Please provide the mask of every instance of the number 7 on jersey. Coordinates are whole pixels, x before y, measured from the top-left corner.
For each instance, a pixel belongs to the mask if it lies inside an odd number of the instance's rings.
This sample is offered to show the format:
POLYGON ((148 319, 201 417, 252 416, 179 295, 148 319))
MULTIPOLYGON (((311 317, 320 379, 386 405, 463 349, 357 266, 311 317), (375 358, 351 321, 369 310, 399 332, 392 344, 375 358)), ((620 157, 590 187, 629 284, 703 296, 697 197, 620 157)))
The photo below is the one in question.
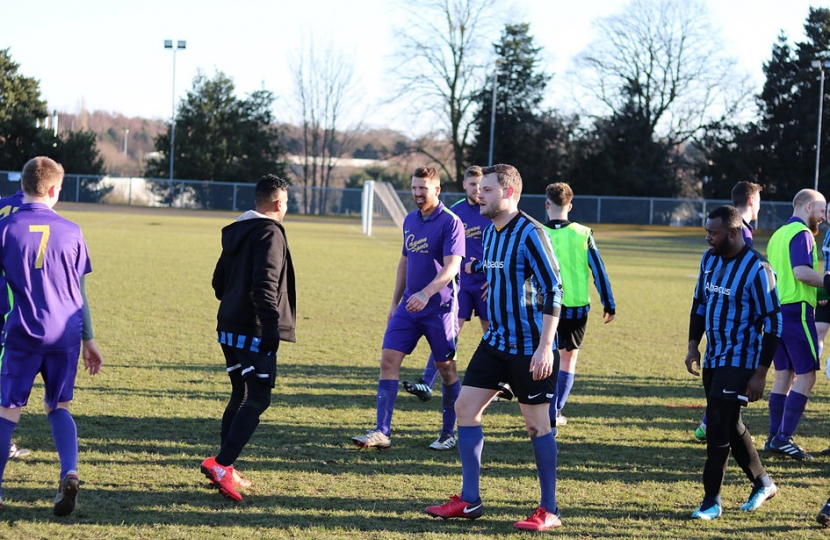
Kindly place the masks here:
POLYGON ((46 248, 50 237, 50 225, 29 225, 29 231, 33 233, 41 233, 42 235, 39 246, 37 258, 35 264, 35 269, 39 269, 43 267, 46 248))

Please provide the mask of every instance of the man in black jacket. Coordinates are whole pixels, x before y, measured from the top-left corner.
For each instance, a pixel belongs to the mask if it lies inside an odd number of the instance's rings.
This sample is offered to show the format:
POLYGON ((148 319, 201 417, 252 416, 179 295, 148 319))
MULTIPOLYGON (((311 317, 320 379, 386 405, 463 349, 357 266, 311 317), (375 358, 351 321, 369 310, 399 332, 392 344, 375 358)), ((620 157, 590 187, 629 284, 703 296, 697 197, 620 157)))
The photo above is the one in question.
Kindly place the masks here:
POLYGON ((260 416, 270 405, 272 389, 275 385, 277 354, 280 341, 296 341, 294 332, 296 309, 295 276, 284 230, 281 224, 287 209, 289 184, 283 179, 270 174, 259 179, 255 191, 256 210, 246 211, 232 224, 222 229, 222 253, 215 268, 212 283, 216 298, 220 300, 217 329, 232 387, 231 395, 223 416, 220 435, 221 447, 218 454, 203 461, 201 471, 223 495, 239 502, 242 498, 237 489, 250 486, 250 481, 244 478, 234 469, 233 464, 258 426, 260 416))

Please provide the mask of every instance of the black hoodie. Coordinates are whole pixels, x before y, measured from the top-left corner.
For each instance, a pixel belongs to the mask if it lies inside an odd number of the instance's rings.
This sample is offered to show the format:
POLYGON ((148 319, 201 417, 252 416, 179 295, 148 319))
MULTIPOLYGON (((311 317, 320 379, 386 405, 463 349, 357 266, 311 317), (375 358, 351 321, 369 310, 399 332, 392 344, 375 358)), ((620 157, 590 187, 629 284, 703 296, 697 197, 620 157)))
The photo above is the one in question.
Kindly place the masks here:
POLYGON ((284 230, 281 224, 254 211, 247 211, 233 223, 222 229, 222 251, 214 272, 212 285, 219 303, 217 331, 250 336, 261 336, 263 325, 278 324, 281 341, 295 342, 296 295, 294 270, 284 230))

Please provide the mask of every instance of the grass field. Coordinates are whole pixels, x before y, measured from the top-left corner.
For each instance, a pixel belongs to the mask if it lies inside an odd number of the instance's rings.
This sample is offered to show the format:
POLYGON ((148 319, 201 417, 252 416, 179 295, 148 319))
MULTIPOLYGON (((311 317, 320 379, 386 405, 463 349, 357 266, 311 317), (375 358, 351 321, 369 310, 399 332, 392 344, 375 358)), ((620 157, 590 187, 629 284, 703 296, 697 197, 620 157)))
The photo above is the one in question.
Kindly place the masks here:
MULTIPOLYGON (((516 403, 494 403, 486 414, 482 489, 486 516, 474 522, 431 520, 422 509, 460 491, 460 466, 457 452, 438 453, 427 450, 440 425, 440 399, 425 403, 401 393, 393 422, 393 449, 384 452, 356 450, 349 438, 373 426, 379 352, 400 246, 399 234, 391 228, 376 228, 374 237, 361 236, 357 221, 318 222, 289 216, 286 225, 298 276, 298 343, 282 346, 274 401, 237 466, 255 483, 236 504, 207 488, 198 463, 217 451, 219 420, 230 388, 214 332, 216 307, 209 281, 219 252, 219 232, 233 215, 104 212, 57 208, 83 226, 95 268, 87 283, 97 340, 106 360, 103 373, 93 378, 79 374, 73 412, 79 426, 82 488, 77 511, 67 519, 53 518, 51 508, 59 470, 37 387, 15 435, 16 442, 33 450, 31 457, 9 462, 3 487, 4 507, 0 516, 0 538, 259 538, 432 539, 515 538, 511 523, 528 515, 539 503, 532 452, 516 403)), ((703 404, 701 384, 684 369, 689 309, 699 257, 705 247, 702 230, 603 225, 595 231, 618 300, 618 320, 603 327, 598 308, 592 313, 574 390, 565 412, 571 422, 560 430, 558 498, 565 526, 549 534, 570 538, 815 538, 822 534, 813 518, 829 494, 830 459, 801 463, 761 455, 780 493, 753 515, 738 511, 750 488, 732 461, 723 492, 725 515, 712 523, 694 522, 687 518, 702 498, 701 472, 706 450, 691 437, 703 411, 683 407, 703 404)), ((830 444, 830 383, 821 375, 796 438, 806 449, 817 452, 830 444)), ((765 401, 750 405, 744 419, 760 444, 767 428, 765 401)), ((463 370, 478 340, 475 323, 466 326, 460 338, 459 370, 463 370)), ((418 378, 428 352, 422 345, 404 364, 403 377, 418 378)))

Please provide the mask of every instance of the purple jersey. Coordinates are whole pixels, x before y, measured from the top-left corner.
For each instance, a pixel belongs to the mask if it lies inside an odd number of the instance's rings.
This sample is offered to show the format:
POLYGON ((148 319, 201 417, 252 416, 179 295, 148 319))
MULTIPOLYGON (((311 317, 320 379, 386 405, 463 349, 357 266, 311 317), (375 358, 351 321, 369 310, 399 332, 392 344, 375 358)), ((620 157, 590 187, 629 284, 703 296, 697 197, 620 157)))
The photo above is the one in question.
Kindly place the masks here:
POLYGON ((461 290, 471 289, 481 295, 481 287, 486 280, 484 273, 468 274, 463 272, 464 265, 472 258, 482 260, 483 247, 482 242, 482 232, 493 222, 488 218, 481 216, 479 204, 470 204, 466 197, 451 206, 450 210, 457 215, 462 222, 465 230, 466 241, 465 245, 466 257, 462 260, 461 273, 461 290))
POLYGON ((9 217, 0 221, 0 270, 5 278, 11 306, 4 328, 4 347, 21 351, 62 352, 78 348, 81 340, 83 320, 82 310, 83 300, 80 288, 80 277, 92 271, 87 248, 79 227, 51 210, 47 205, 40 203, 24 204, 9 217))
MULTIPOLYGON (((404 220, 403 229, 404 236, 402 254, 407 259, 406 268, 406 285, 402 302, 405 304, 409 296, 423 289, 434 279, 443 267, 445 256, 456 255, 465 256, 465 241, 463 224, 455 214, 447 210, 441 202, 438 206, 428 217, 423 218, 419 209, 409 213, 404 220)), ((437 311, 441 308, 449 308, 455 310, 455 291, 456 277, 437 294, 431 297, 423 312, 437 311)))
MULTIPOLYGON (((807 231, 802 231, 795 235, 790 242, 789 250, 792 268, 799 266, 806 266, 813 267, 813 260, 814 240, 812 234, 807 231)), ((797 217, 791 217, 786 223, 790 223, 797 221, 805 223, 797 217)))

